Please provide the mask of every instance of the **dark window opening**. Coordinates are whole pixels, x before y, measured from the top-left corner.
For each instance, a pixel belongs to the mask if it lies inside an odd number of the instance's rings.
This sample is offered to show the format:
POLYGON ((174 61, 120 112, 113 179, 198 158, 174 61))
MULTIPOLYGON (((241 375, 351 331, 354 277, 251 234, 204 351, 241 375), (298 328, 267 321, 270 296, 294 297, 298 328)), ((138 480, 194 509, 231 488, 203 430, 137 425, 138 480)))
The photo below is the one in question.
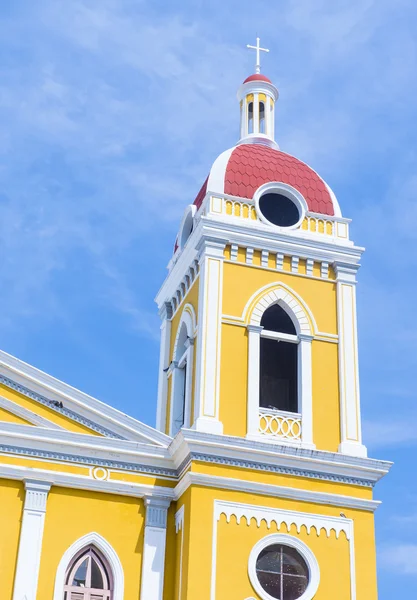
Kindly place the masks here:
POLYGON ((296 330, 293 322, 288 314, 279 304, 275 304, 265 311, 262 317, 261 326, 266 330, 288 334, 296 335, 296 330))
POLYGON ((295 203, 289 198, 281 194, 273 192, 262 195, 259 201, 259 208, 262 214, 267 220, 275 225, 282 227, 288 227, 296 224, 300 218, 299 210, 295 203))
POLYGON ((265 133, 265 106, 264 102, 260 102, 259 105, 259 129, 260 133, 265 133))
POLYGON ((254 129, 254 123, 253 118, 254 120, 254 115, 253 102, 250 102, 248 106, 248 132, 249 134, 253 133, 254 129))
MULTIPOLYGON (((261 336, 260 345, 260 407, 298 413, 298 344, 266 338, 261 336)), ((284 309, 276 303, 265 312, 261 321, 264 330, 288 334, 296 335, 295 325, 284 309)))

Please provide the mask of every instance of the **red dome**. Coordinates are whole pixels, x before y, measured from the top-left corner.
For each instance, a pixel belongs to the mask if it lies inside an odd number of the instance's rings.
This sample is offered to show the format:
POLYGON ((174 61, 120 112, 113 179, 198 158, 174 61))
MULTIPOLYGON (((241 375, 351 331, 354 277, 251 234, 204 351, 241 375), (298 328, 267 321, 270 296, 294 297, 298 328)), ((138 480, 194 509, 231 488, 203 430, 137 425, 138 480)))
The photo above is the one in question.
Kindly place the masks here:
POLYGON ((242 144, 232 149, 221 178, 224 182, 223 190, 218 189, 214 190, 210 184, 210 176, 216 168, 216 163, 214 163, 211 173, 203 185, 194 202, 197 208, 201 205, 207 191, 223 193, 243 198, 252 199, 256 191, 261 185, 271 182, 280 182, 290 185, 302 194, 307 203, 309 211, 331 216, 335 215, 335 209, 329 188, 316 172, 303 162, 290 155, 265 145, 257 144, 242 144))
POLYGON ((253 74, 245 79, 244 84, 253 81, 261 81, 269 83, 272 83, 270 79, 264 75, 262 74, 253 74))

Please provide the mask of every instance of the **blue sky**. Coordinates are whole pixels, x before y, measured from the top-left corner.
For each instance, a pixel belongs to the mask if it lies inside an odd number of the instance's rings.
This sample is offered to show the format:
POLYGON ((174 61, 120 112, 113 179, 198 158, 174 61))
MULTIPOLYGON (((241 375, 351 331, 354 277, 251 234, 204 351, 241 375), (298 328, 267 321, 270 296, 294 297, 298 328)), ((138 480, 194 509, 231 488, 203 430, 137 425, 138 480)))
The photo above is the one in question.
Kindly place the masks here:
POLYGON ((417 4, 411 0, 256 0, 162 2, 158 0, 3 0, 0 10, 0 243, 1 247, 0 348, 149 423, 154 425, 159 325, 153 298, 161 284, 184 207, 193 200, 217 154, 236 143, 238 131, 237 87, 253 69, 253 54, 244 48, 258 34, 271 51, 263 60, 264 70, 279 87, 281 95, 277 111, 276 137, 282 149, 308 162, 328 181, 337 195, 344 215, 352 218, 355 243, 366 246, 358 294, 362 397, 365 438, 372 456, 396 461, 393 471, 376 489, 376 497, 385 501, 377 516, 380 600, 398 596, 398 580, 407 591, 417 590, 417 480, 412 474, 417 450, 417 413, 415 383, 417 364, 416 272, 417 210, 417 36, 417 4))

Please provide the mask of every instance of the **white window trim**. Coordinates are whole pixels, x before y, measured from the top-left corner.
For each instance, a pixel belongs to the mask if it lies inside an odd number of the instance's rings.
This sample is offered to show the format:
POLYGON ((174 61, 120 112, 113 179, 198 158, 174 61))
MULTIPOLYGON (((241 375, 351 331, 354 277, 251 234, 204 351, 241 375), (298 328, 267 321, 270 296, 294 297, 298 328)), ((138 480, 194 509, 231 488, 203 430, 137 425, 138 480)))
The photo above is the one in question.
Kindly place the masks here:
POLYGON ((62 600, 65 582, 65 577, 69 566, 75 555, 83 549, 90 545, 95 546, 103 555, 107 562, 112 574, 112 578, 114 587, 112 600, 123 600, 124 596, 124 575, 122 566, 119 557, 112 547, 102 536, 95 532, 92 532, 76 540, 66 551, 60 561, 56 574, 53 600, 62 600))
POLYGON ((248 332, 248 403, 247 407, 248 421, 247 438, 283 444, 299 444, 304 448, 314 449, 313 436, 312 381, 312 347, 313 333, 308 316, 310 311, 305 309, 297 299, 285 289, 279 286, 274 290, 267 290, 253 307, 247 328, 248 332), (259 410, 260 406, 259 389, 260 365, 260 337, 266 337, 298 344, 298 399, 299 407, 298 411, 302 416, 302 427, 301 442, 276 438, 269 438, 259 433, 259 410), (295 325, 297 336, 265 331, 260 324, 264 312, 274 304, 281 306, 289 315, 295 325))
POLYGON ((173 361, 170 406, 170 412, 169 435, 175 435, 174 428, 174 415, 173 410, 177 388, 179 373, 186 365, 187 369, 185 388, 184 427, 189 428, 191 425, 191 411, 192 389, 193 374, 194 352, 194 334, 196 326, 195 314, 191 305, 187 304, 184 308, 177 330, 173 354, 174 359, 173 361), (177 350, 181 331, 183 325, 185 325, 188 338, 185 344, 186 350, 179 359, 176 359, 177 350))
POLYGON ((290 185, 280 182, 268 182, 257 189, 254 195, 254 200, 257 214, 261 222, 271 226, 278 230, 291 230, 298 229, 303 221, 308 210, 308 205, 303 195, 297 190, 290 185), (281 227, 268 220, 263 214, 260 208, 259 203, 262 196, 267 193, 275 193, 284 196, 292 201, 297 207, 299 214, 299 219, 294 225, 281 227))
POLYGON ((270 545, 279 544, 291 547, 298 551, 305 561, 308 567, 309 573, 309 582, 306 590, 298 600, 312 600, 317 592, 320 581, 320 572, 317 560, 310 548, 298 539, 286 534, 282 534, 278 533, 267 536, 256 543, 250 554, 248 564, 248 570, 249 578, 254 589, 262 600, 275 600, 271 595, 267 593, 261 585, 257 576, 256 569, 256 564, 259 553, 270 545))

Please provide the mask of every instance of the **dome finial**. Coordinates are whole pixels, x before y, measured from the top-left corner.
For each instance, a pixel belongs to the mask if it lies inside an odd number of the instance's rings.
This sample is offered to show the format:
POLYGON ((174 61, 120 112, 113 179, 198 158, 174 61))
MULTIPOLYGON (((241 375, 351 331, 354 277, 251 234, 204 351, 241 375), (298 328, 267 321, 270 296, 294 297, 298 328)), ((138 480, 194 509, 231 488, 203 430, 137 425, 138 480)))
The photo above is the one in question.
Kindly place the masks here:
POLYGON ((267 49, 260 47, 260 39, 258 36, 256 39, 256 46, 251 45, 247 45, 247 48, 256 50, 256 60, 255 71, 258 75, 261 71, 260 58, 260 52, 263 51, 269 53, 269 49, 267 49))

